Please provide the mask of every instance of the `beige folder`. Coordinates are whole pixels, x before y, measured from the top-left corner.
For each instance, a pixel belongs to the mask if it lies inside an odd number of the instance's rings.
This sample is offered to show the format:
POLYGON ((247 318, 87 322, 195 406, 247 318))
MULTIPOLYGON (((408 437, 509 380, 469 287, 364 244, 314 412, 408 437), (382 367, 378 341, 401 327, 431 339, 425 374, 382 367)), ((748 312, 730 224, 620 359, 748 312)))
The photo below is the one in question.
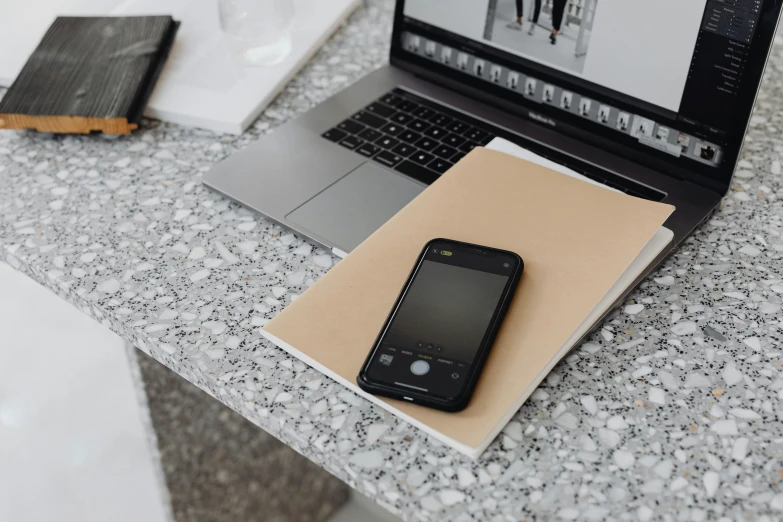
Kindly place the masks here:
POLYGON ((493 439, 551 369, 612 302, 610 289, 618 296, 671 240, 671 233, 661 235, 662 225, 674 208, 610 191, 499 152, 479 148, 474 150, 364 242, 264 327, 262 333, 277 345, 364 396, 469 456, 476 457, 493 439), (448 413, 363 393, 355 383, 358 373, 421 250, 430 239, 441 237, 518 252, 526 264, 523 276, 468 408, 458 413, 448 413))

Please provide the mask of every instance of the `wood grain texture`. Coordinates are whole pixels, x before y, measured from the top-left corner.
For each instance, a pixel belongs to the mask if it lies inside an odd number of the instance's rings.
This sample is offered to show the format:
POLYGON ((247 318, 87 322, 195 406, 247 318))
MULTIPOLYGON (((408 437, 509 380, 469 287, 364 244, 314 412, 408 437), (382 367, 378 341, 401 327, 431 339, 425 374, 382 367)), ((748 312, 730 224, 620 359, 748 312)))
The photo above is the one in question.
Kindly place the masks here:
POLYGON ((88 133, 94 131, 125 134, 137 127, 148 98, 173 41, 178 25, 170 16, 142 16, 138 17, 58 17, 49 29, 0 103, 0 128, 30 128, 47 132, 88 133))

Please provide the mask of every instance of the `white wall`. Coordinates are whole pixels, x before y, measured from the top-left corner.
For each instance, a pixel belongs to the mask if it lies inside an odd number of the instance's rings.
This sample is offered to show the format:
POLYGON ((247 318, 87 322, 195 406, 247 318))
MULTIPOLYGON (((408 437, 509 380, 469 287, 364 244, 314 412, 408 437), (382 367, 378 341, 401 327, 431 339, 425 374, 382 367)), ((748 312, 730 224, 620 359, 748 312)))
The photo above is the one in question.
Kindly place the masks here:
POLYGON ((707 0, 599 0, 590 43, 583 74, 586 79, 674 111, 678 111, 707 0))
POLYGON ((405 15, 455 33, 471 38, 479 40, 483 39, 483 35, 488 8, 489 0, 406 0, 404 11, 405 15))
POLYGON ((170 511, 159 467, 149 443, 124 341, 55 295, 21 274, 0 263, 0 522, 84 522, 101 521, 124 522, 167 522, 170 511))

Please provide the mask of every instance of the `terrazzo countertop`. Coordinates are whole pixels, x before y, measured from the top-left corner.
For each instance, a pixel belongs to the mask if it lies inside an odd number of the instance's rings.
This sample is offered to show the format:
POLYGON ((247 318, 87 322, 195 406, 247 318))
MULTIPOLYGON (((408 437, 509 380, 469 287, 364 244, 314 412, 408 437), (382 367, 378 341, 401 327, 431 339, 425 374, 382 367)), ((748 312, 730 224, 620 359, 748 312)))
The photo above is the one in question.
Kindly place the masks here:
POLYGON ((0 257, 67 300, 167 366, 365 494, 410 521, 587 520, 770 521, 783 519, 783 323, 783 178, 780 173, 783 156, 783 40, 776 44, 735 182, 718 212, 586 343, 571 353, 551 374, 480 459, 472 462, 362 399, 263 340, 258 329, 338 261, 332 255, 202 187, 200 177, 210 166, 382 64, 387 55, 393 3, 369 0, 246 134, 239 138, 149 121, 132 137, 58 137, 22 132, 0 132, 0 257))

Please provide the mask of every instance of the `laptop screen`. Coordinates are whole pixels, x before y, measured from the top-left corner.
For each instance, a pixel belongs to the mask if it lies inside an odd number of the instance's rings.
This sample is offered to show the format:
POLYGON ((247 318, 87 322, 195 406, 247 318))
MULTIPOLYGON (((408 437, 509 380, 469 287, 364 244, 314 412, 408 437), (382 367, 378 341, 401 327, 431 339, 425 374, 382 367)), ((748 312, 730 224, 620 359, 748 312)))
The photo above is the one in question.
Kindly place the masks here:
POLYGON ((536 119, 544 124, 562 118, 589 132, 596 132, 642 152, 711 177, 728 179, 736 161, 780 8, 779 0, 596 0, 404 0, 395 43, 405 52, 492 84, 505 97, 529 107, 536 107, 548 118, 536 119))

